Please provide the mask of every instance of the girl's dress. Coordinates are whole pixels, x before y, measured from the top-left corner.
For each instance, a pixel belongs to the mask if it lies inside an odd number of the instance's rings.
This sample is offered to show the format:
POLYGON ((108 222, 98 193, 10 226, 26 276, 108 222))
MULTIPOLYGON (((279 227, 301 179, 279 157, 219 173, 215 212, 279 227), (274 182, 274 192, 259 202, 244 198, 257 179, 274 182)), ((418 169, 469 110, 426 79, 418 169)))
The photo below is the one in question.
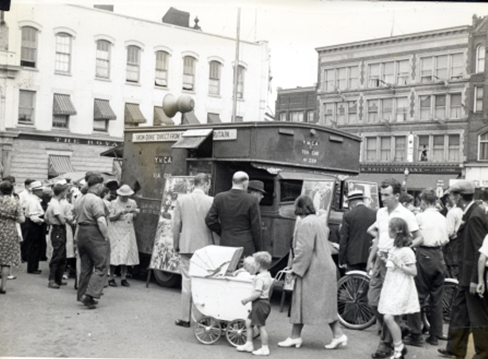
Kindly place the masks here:
MULTIPOLYGON (((112 221, 108 228, 108 236, 110 243, 110 265, 128 265, 130 266, 139 264, 139 257, 133 220, 134 213, 127 213, 120 216, 118 220, 112 221)), ((112 215, 124 211, 134 211, 137 207, 136 202, 130 199, 126 202, 123 202, 117 199, 112 201, 110 207, 110 214, 112 215)))
POLYGON ((420 311, 419 302, 414 277, 406 273, 401 269, 395 266, 390 259, 395 257, 395 262, 399 264, 415 264, 416 260, 415 255, 412 249, 408 247, 399 248, 394 247, 389 251, 387 265, 387 271, 381 293, 378 307, 378 311, 383 314, 398 315, 416 313, 420 311))
POLYGON ((19 265, 20 259, 20 249, 19 240, 20 238, 16 226, 16 221, 22 214, 22 209, 18 200, 11 196, 5 195, 0 197, 0 266, 15 266, 19 265))

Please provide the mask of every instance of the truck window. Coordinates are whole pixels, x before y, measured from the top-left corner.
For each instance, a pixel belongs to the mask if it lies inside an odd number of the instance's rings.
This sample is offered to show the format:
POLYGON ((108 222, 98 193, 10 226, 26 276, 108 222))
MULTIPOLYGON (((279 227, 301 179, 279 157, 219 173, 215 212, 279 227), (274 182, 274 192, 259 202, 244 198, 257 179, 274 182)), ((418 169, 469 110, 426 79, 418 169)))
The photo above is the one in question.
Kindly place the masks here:
POLYGON ((281 194, 280 198, 280 202, 294 202, 301 194, 302 189, 303 181, 299 180, 281 180, 280 183, 281 194))

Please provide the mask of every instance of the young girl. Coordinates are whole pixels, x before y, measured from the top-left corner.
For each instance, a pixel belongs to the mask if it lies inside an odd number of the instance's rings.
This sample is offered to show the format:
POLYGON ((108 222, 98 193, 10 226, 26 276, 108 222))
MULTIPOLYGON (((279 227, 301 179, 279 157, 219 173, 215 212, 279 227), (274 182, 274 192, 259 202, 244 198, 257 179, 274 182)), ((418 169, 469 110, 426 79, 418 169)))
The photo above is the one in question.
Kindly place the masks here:
POLYGON ((395 316, 420 312, 420 308, 414 278, 417 274, 416 261, 415 255, 412 249, 407 246, 411 243, 411 238, 407 223, 402 218, 392 218, 389 223, 389 236, 394 239, 394 247, 389 251, 387 259, 383 258, 386 262, 387 272, 381 293, 378 307, 378 311, 384 315, 384 320, 391 333, 394 344, 394 354, 391 359, 405 358, 406 350, 402 341, 401 330, 399 325, 395 320, 395 316))

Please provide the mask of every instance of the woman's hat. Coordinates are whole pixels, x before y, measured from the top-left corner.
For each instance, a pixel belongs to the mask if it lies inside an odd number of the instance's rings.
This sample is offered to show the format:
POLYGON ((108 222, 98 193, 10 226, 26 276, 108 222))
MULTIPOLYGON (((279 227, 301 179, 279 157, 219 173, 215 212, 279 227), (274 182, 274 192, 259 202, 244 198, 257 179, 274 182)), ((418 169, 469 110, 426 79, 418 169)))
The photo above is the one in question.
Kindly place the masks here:
POLYGON ((134 194, 134 192, 129 186, 125 184, 126 185, 122 185, 116 192, 119 196, 130 196, 134 194))
POLYGON ((348 193, 348 201, 359 200, 363 200, 364 198, 363 192, 359 190, 353 190, 348 193))
POLYGON ((263 194, 267 194, 266 193, 264 189, 264 184, 262 181, 256 180, 251 180, 248 185, 248 189, 262 192, 263 194))

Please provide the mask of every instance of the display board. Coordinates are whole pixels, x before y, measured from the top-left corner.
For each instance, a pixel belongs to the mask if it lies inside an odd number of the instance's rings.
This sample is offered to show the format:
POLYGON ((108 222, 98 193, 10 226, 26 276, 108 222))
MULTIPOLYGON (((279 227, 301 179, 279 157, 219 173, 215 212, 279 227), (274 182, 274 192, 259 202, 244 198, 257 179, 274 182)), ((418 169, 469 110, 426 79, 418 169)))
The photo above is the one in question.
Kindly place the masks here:
POLYGON ((159 219, 156 232, 149 268, 175 273, 179 273, 180 256, 174 251, 173 245, 172 222, 176 201, 179 196, 190 194, 193 190, 193 176, 168 176, 165 181, 165 187, 163 192, 159 219))

